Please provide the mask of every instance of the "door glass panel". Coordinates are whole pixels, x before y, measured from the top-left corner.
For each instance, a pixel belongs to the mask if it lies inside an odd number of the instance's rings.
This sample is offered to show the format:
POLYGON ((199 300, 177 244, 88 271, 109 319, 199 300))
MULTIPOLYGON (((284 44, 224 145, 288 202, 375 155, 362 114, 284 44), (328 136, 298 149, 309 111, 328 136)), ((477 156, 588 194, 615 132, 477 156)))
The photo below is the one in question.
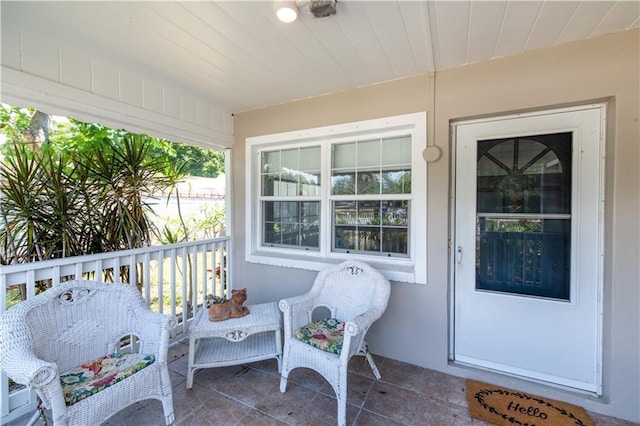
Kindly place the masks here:
POLYGON ((570 299, 571 168, 571 151, 572 133, 568 133, 479 141, 477 155, 476 274, 476 289, 566 300, 570 299))

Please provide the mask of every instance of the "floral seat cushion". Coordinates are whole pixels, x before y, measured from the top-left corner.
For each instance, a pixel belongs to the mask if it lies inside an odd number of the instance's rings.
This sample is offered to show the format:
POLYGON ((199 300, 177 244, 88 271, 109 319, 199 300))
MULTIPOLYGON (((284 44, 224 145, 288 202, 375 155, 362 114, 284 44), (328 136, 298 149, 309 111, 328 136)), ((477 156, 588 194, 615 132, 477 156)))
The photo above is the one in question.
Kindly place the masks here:
POLYGON ((296 330, 295 335, 296 339, 322 350, 333 354, 340 355, 342 348, 344 337, 345 322, 332 318, 324 319, 310 323, 296 330))
POLYGON ((60 379, 62 386, 66 405, 71 405, 92 395, 128 377, 150 365, 155 361, 155 357, 152 355, 120 353, 113 353, 84 364, 61 374, 60 379))

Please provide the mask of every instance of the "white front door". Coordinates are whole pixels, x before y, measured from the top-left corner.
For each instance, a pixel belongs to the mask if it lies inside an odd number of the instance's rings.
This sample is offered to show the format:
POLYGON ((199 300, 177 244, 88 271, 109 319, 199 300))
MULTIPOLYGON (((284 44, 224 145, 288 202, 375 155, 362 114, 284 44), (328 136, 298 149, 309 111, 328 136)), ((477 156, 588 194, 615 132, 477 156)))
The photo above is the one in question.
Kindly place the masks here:
POLYGON ((605 109, 603 105, 592 105, 587 107, 558 110, 492 119, 454 123, 455 145, 455 222, 453 252, 454 272, 453 357, 456 361, 601 394, 601 325, 600 310, 603 179, 602 135, 605 109))

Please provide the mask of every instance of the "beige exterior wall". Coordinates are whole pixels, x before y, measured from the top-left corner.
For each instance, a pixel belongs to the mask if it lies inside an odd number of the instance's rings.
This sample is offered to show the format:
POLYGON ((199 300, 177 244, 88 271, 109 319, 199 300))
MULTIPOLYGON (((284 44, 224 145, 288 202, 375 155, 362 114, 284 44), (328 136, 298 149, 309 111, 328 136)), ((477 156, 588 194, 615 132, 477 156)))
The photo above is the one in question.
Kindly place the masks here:
POLYGON ((371 330, 368 339, 373 352, 391 358, 456 375, 519 387, 523 390, 579 404, 593 411, 640 422, 640 209, 640 53, 640 31, 634 30, 440 72, 435 77, 421 76, 239 114, 234 119, 235 139, 233 151, 233 228, 235 285, 249 288, 250 303, 274 300, 307 291, 316 275, 311 271, 289 270, 244 262, 244 195, 245 173, 244 142, 248 137, 421 111, 428 111, 428 145, 437 144, 443 151, 442 159, 428 165, 427 259, 428 285, 393 283, 388 310, 371 330), (598 399, 574 393, 452 365, 448 361, 450 335, 449 326, 450 281, 448 240, 451 213, 449 207, 451 165, 449 127, 452 120, 534 110, 593 102, 608 101, 606 164, 605 247, 603 341, 603 397, 598 399))

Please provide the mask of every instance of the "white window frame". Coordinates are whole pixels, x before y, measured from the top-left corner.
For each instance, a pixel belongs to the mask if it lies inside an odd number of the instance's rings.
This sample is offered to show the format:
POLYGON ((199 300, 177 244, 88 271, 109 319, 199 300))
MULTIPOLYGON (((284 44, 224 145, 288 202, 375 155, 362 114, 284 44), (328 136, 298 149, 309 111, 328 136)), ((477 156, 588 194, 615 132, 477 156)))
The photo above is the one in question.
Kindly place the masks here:
POLYGON ((335 264, 347 259, 355 259, 365 261, 383 272, 390 280, 404 282, 426 284, 426 268, 427 240, 426 236, 427 190, 427 164, 423 159, 422 154, 427 145, 426 112, 408 114, 296 131, 246 138, 245 173, 246 184, 245 201, 245 261, 254 263, 319 271, 329 264, 335 264), (331 144, 373 138, 388 137, 411 134, 411 162, 412 174, 408 245, 409 257, 385 257, 360 253, 346 253, 332 252, 331 243, 332 219, 330 190, 331 184, 330 168, 331 160, 331 144), (261 152, 266 151, 316 145, 321 146, 321 191, 320 250, 304 250, 292 248, 262 246, 262 226, 260 213, 261 163, 261 152))

